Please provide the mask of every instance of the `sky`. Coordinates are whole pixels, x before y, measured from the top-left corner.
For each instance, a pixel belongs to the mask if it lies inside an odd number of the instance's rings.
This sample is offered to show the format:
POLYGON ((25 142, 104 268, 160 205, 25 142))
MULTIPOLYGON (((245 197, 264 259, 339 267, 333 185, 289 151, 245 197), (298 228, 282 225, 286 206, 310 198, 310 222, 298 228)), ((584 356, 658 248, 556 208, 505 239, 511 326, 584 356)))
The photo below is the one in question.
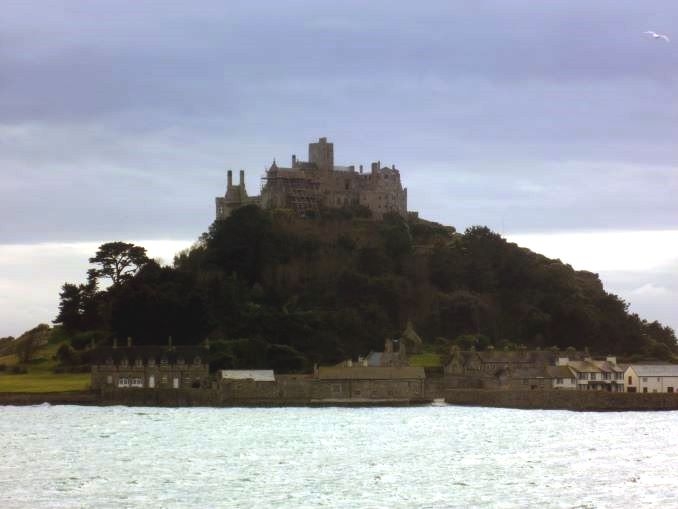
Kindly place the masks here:
POLYGON ((484 224, 513 241, 581 269, 598 272, 608 290, 619 295, 642 317, 678 327, 678 67, 678 4, 673 0, 646 2, 615 0, 428 2, 346 1, 226 2, 78 1, 4 1, 0 27, 0 336, 15 335, 56 315, 60 285, 82 280, 98 244, 114 240, 134 241, 168 262, 176 250, 191 244, 214 220, 214 197, 225 192, 226 170, 245 170, 248 192, 258 194, 262 173, 274 158, 286 164, 293 153, 305 159, 308 143, 326 135, 335 145, 335 164, 396 164, 408 189, 409 208, 426 218, 463 229, 484 224), (649 30, 669 35, 670 43, 643 33, 649 30))

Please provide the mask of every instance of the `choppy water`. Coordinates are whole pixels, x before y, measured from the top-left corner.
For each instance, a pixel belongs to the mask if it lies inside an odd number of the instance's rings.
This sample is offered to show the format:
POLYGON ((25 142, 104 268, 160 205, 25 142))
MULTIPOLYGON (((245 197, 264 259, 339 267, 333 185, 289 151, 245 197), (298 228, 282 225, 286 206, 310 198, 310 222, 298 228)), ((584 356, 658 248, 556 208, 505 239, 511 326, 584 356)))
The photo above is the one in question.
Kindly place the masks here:
POLYGON ((342 409, 190 409, 50 406, 42 407, 0 407, 0 508, 73 507, 271 507, 432 508, 455 507, 678 507, 678 412, 590 413, 449 407, 342 409))

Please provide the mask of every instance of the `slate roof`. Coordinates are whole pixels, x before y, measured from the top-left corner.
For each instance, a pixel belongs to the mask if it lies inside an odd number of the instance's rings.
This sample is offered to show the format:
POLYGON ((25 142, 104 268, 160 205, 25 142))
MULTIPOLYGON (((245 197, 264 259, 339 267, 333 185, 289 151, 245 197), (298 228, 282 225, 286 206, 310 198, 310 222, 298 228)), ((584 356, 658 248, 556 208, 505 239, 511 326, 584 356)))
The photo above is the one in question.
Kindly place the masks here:
POLYGON ((203 347, 189 346, 178 346, 170 348, 167 346, 133 346, 131 347, 102 347, 95 350, 92 356, 92 364, 105 364, 108 359, 112 359, 115 364, 119 364, 122 360, 126 360, 130 363, 134 363, 139 358, 146 364, 149 359, 153 359, 159 364, 164 357, 169 364, 174 364, 181 359, 188 364, 192 363, 197 356, 204 363, 209 351, 203 347))
POLYGON ((576 378, 576 373, 568 366, 547 366, 546 370, 550 377, 555 378, 576 378))
POLYGON ((678 365, 672 364, 641 365, 636 364, 632 364, 628 366, 636 372, 638 376, 667 376, 678 377, 678 365))

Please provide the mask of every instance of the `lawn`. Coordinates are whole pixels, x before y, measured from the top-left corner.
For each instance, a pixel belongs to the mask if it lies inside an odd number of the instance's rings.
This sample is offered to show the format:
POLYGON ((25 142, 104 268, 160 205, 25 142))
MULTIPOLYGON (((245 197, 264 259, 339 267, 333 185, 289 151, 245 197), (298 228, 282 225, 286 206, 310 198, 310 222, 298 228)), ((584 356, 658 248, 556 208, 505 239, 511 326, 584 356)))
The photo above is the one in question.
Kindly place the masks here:
POLYGON ((90 374, 86 373, 70 374, 39 373, 31 372, 29 367, 29 373, 16 375, 4 374, 0 374, 0 392, 52 392, 73 391, 88 390, 90 383, 90 374))
POLYGON ((420 367, 440 367, 442 364, 441 357, 439 354, 431 353, 420 353, 422 354, 411 355, 409 358, 409 362, 411 366, 420 367))
MULTIPOLYGON (((27 374, 10 374, 6 371, 0 373, 0 392, 55 392, 88 390, 90 383, 90 373, 69 373, 57 374, 53 372, 57 364, 54 356, 60 344, 48 344, 36 352, 34 360, 23 365, 27 370, 27 374)), ((5 364, 8 368, 17 364, 18 360, 15 355, 0 356, 0 364, 5 364)))

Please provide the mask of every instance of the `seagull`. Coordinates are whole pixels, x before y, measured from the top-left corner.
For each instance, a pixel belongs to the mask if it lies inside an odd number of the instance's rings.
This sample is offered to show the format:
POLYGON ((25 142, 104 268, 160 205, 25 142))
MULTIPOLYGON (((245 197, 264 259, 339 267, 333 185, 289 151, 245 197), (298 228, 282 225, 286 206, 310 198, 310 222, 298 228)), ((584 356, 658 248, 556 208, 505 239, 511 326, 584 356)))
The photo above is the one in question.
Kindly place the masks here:
POLYGON ((644 34, 646 34, 650 35, 655 39, 662 39, 666 41, 666 42, 670 42, 670 40, 668 36, 664 34, 659 34, 653 31, 645 31, 644 34))

